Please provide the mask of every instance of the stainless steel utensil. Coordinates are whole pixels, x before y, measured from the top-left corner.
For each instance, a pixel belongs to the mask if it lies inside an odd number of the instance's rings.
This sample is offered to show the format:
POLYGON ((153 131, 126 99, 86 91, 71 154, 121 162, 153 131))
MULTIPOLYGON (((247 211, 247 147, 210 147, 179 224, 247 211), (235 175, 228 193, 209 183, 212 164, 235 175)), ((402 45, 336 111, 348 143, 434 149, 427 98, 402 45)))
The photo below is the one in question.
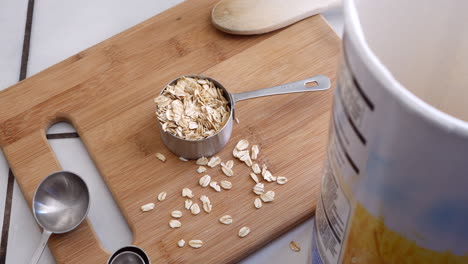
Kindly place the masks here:
MULTIPOLYGON (((172 152, 178 156, 190 159, 196 159, 202 157, 208 157, 213 155, 220 151, 227 143, 232 133, 233 121, 235 113, 235 103, 239 101, 260 97, 281 94, 303 92, 320 91, 329 89, 331 84, 329 78, 323 75, 319 75, 302 80, 281 85, 237 94, 229 93, 227 89, 220 83, 212 78, 203 75, 190 74, 182 77, 191 77, 210 80, 214 83, 216 87, 222 89, 225 97, 229 101, 230 113, 230 117, 222 129, 212 136, 198 140, 192 140, 184 139, 163 130, 160 122, 158 121, 162 141, 172 152)), ((162 93, 167 86, 175 83, 181 76, 168 84, 161 92, 162 93)))
POLYGON ((134 246, 126 246, 114 252, 107 262, 107 264, 150 264, 150 262, 149 258, 142 248, 141 250, 141 248, 134 246))
POLYGON ((32 257, 31 264, 36 264, 40 258, 50 236, 54 233, 59 234, 68 232, 76 228, 85 218, 89 209, 89 192, 86 184, 79 176, 71 172, 63 171, 58 171, 49 175, 40 183, 35 192, 32 205, 34 217, 38 223, 43 229, 41 240, 39 245, 32 257))

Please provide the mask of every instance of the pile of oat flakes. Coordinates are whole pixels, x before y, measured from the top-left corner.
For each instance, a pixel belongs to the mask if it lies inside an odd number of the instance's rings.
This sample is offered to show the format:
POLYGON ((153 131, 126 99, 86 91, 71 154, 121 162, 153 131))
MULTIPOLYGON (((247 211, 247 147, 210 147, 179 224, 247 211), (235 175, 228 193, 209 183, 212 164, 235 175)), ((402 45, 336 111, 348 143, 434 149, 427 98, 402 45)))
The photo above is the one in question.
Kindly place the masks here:
POLYGON ((156 114, 161 124, 163 130, 184 139, 195 140, 206 138, 213 135, 223 127, 230 117, 230 110, 228 101, 223 94, 223 90, 217 87, 210 80, 200 79, 189 77, 182 77, 173 85, 168 85, 163 91, 161 95, 154 99, 156 106, 156 114))

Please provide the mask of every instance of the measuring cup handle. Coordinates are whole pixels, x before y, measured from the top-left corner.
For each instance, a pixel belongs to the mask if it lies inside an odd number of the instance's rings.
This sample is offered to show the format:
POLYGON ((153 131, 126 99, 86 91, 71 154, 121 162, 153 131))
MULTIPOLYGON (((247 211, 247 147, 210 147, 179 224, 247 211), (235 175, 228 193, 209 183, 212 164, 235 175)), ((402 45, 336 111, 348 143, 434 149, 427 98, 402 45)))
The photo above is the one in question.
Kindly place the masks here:
POLYGON ((234 102, 236 102, 248 99, 266 96, 282 94, 291 93, 303 92, 320 91, 330 89, 331 83, 328 77, 324 75, 318 75, 306 79, 268 88, 261 89, 242 93, 232 94, 234 102))
POLYGON ((39 245, 35 251, 33 255, 30 263, 33 264, 37 264, 43 252, 52 233, 52 232, 45 230, 44 230, 42 234, 41 239, 39 245))

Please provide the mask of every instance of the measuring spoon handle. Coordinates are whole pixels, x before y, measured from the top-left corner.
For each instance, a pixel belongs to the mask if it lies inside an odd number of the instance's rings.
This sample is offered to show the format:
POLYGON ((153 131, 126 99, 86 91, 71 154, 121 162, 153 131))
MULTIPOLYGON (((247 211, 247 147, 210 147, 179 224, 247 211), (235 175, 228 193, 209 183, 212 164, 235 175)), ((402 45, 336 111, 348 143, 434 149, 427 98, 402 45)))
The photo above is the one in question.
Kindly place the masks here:
POLYGON ((51 236, 52 232, 48 231, 44 229, 44 231, 43 231, 39 245, 35 251, 33 255, 30 263, 33 264, 37 264, 46 246, 50 236, 51 236))
POLYGON ((330 89, 331 83, 328 77, 324 75, 318 75, 306 79, 268 88, 261 89, 242 93, 232 94, 234 102, 236 102, 253 98, 282 94, 291 93, 303 92, 320 91, 330 89))

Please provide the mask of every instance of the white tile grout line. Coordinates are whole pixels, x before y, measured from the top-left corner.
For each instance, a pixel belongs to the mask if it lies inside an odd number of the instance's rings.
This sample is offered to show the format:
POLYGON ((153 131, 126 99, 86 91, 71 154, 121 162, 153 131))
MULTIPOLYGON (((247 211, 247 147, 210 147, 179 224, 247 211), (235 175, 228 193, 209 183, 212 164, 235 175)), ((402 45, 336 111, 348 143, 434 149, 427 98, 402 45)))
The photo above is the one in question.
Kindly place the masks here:
MULTIPOLYGON (((6 258, 7 251, 9 232, 12 204, 13 190, 15 179, 11 169, 9 169, 4 211, 3 218, 3 223, 1 231, 0 250, 0 263, 6 263, 6 258)), ((31 34, 35 0, 29 0, 28 3, 26 20, 24 36, 22 53, 21 60, 21 66, 20 70, 19 81, 25 79, 27 75, 27 69, 29 57, 30 44, 30 40, 31 34)), ((77 138, 80 136, 76 133, 57 133, 53 134, 47 134, 47 139, 56 139, 73 138, 77 138)))
POLYGON ((59 139, 75 138, 79 138, 79 134, 75 132, 70 132, 66 133, 50 133, 46 134, 46 136, 48 140, 59 139))
MULTIPOLYGON (((6 261, 10 221, 12 200, 13 194, 13 190, 15 179, 11 169, 9 169, 6 195, 2 230, 0 244, 0 263, 5 263, 6 261)), ((19 77, 19 81, 25 79, 27 71, 27 66, 29 57, 30 39, 32 24, 34 5, 34 0, 29 0, 28 3, 26 21, 23 44, 23 48, 22 52, 20 73, 19 77)))
POLYGON ((6 261, 7 246, 8 242, 9 228, 11 213, 11 208, 13 192, 14 178, 12 171, 9 168, 8 177, 7 189, 6 193, 5 206, 3 218, 3 223, 1 236, 0 249, 0 263, 5 263, 6 261))

